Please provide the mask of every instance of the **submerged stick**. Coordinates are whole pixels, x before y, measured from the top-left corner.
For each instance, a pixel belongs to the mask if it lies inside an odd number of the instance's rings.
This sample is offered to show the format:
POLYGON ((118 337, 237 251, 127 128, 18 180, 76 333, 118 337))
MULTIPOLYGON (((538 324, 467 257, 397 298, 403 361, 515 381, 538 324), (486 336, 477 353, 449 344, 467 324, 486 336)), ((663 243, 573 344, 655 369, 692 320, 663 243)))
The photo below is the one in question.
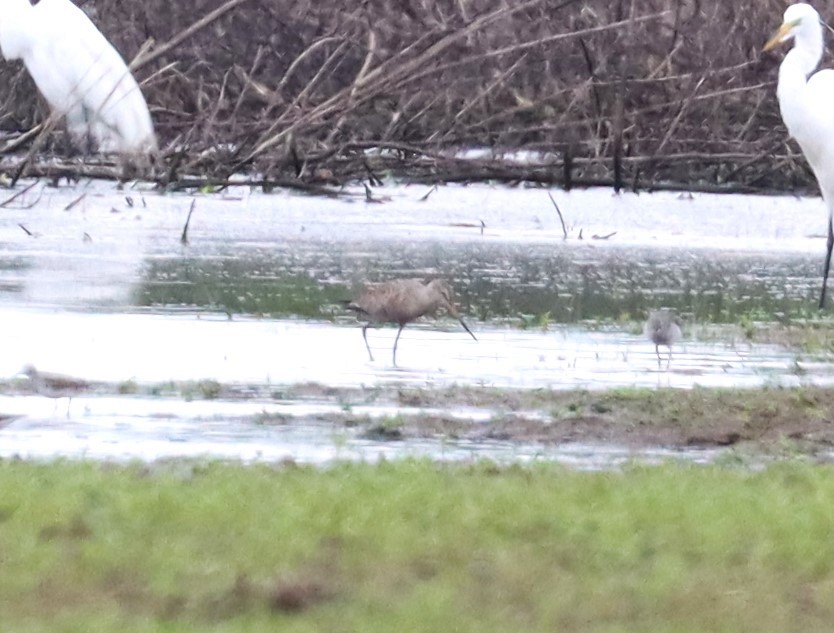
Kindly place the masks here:
POLYGON ((196 199, 193 199, 191 203, 190 207, 184 227, 181 236, 180 241, 182 245, 188 245, 188 239, 187 234, 190 222, 191 217, 196 205, 196 199))
POLYGON ((64 211, 69 211, 82 201, 86 197, 87 193, 85 192, 79 196, 64 207, 64 211))
POLYGON ((563 239, 567 239, 568 235, 565 223, 560 209, 558 205, 553 197, 549 191, 548 196, 556 210, 560 220, 562 226, 563 232, 563 239))
POLYGON ((30 184, 25 187, 20 191, 15 193, 0 204, 0 208, 4 208, 19 197, 26 194, 29 191, 37 184, 38 184, 39 180, 35 180, 30 184))

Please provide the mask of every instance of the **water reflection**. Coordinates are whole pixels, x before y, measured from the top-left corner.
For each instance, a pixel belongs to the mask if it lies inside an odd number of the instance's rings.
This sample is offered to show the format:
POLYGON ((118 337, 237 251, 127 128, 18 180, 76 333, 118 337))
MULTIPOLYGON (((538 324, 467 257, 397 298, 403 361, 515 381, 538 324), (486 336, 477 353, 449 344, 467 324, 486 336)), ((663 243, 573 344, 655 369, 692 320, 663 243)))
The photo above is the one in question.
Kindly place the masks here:
POLYGON ((423 277, 441 275, 453 280, 463 311, 484 321, 516 321, 520 323, 574 323, 589 320, 641 319, 652 307, 669 306, 699 322, 734 323, 744 316, 766 320, 804 317, 812 313, 820 282, 819 261, 810 255, 784 253, 776 255, 662 248, 580 247, 573 245, 428 242, 389 240, 377 242, 339 242, 279 243, 267 249, 257 247, 213 250, 155 258, 147 263, 133 300, 139 306, 163 309, 174 306, 281 317, 332 318, 335 305, 361 283, 408 276, 423 277))
POLYGON ((823 224, 821 202, 738 196, 703 196, 683 202, 674 195, 612 196, 610 191, 555 192, 568 224, 569 239, 562 239, 562 228, 545 191, 483 187, 440 187, 427 202, 420 202, 423 192, 404 187, 388 189, 389 205, 366 205, 353 199, 327 200, 289 195, 263 196, 242 187, 223 196, 198 197, 186 247, 179 240, 192 197, 143 194, 143 205, 128 204, 124 195, 109 185, 87 184, 85 198, 67 212, 68 204, 78 198, 78 188, 34 190, 37 205, 29 209, 27 195, 6 209, 0 221, 0 304, 83 309, 178 311, 183 309, 277 317, 338 318, 337 304, 362 283, 399 277, 443 275, 453 281, 466 313, 483 321, 540 324, 645 318, 646 309, 666 305, 699 322, 737 322, 741 317, 767 320, 796 318, 815 313, 824 240, 813 235, 823 224), (819 218, 808 207, 819 207, 819 218))

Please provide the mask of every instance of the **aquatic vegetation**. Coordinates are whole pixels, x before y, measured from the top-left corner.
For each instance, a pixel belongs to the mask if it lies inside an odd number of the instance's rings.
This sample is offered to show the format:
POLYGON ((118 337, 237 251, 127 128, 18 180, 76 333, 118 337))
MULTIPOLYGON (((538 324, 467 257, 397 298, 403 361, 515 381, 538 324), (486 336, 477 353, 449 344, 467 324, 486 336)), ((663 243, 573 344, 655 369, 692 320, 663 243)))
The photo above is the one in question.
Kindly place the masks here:
POLYGON ((401 440, 404 436, 403 430, 407 422, 402 416, 397 415, 393 416, 384 416, 375 420, 371 421, 361 435, 368 439, 390 441, 401 440))
POLYGON ((292 417, 285 414, 273 412, 262 411, 262 412, 254 416, 253 420, 256 425, 284 425, 293 421, 292 417))
POLYGON ((539 314, 523 314, 519 315, 518 327, 523 330, 532 329, 539 329, 543 332, 547 332, 550 328, 551 316, 550 310, 539 314))
POLYGON ((222 390, 222 386, 217 380, 202 380, 197 383, 197 387, 203 398, 208 400, 217 398, 220 394, 222 390))
POLYGON ((748 340, 752 340, 756 330, 756 323, 746 314, 741 316, 739 320, 739 324, 745 336, 748 340))
POLYGON ((213 400, 219 397, 223 390, 223 386, 217 380, 201 380, 201 381, 182 383, 178 385, 183 398, 188 401, 192 400, 196 397, 206 400, 213 400))
POLYGON ((302 272, 290 272, 280 270, 282 263, 274 261, 269 254, 256 252, 247 257, 230 257, 226 259, 174 258, 153 260, 145 272, 145 278, 134 292, 134 302, 136 306, 157 308, 191 306, 195 308, 223 312, 230 316, 242 314, 276 317, 294 316, 332 319, 343 310, 337 304, 349 293, 345 285, 323 285, 309 275, 302 272))
POLYGON ((471 244, 410 244, 383 240, 362 245, 334 242, 318 248, 294 249, 290 244, 269 249, 254 245, 218 253, 195 250, 184 258, 181 253, 151 259, 143 271, 143 279, 132 295, 133 305, 158 309, 212 310, 234 316, 239 314, 340 320, 345 314, 340 301, 349 298, 357 282, 421 276, 428 270, 455 281, 462 314, 473 315, 483 321, 547 330, 558 324, 582 324, 589 327, 629 326, 636 321, 642 322, 650 310, 665 306, 686 317, 687 323, 785 323, 813 316, 807 311, 819 281, 818 261, 810 256, 787 254, 776 263, 755 254, 742 254, 727 260, 718 256, 693 259, 681 249, 615 248, 589 263, 574 250, 536 244, 511 245, 481 244, 474 250, 471 244), (785 277, 800 281, 785 288, 785 277), (747 274, 752 267, 760 273, 754 276, 747 274))
POLYGON ((139 392, 139 387, 135 380, 130 380, 124 381, 117 386, 117 392, 121 395, 135 394, 139 392))

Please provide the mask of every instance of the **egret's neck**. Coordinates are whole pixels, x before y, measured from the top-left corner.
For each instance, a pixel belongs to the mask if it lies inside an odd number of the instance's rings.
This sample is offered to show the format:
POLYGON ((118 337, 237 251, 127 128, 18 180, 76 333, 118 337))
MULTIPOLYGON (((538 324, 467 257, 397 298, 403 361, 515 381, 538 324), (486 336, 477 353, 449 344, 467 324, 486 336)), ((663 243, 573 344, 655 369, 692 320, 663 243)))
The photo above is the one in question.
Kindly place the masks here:
POLYGON ((793 48, 786 55, 779 68, 777 91, 781 98, 781 94, 787 91, 802 90, 807 82, 808 78, 815 69, 818 61, 811 58, 806 51, 797 48, 793 48))
POLYGON ((790 134, 802 144, 803 138, 810 130, 805 130, 803 124, 807 119, 807 84, 809 76, 814 72, 822 56, 823 48, 823 40, 821 30, 814 33, 801 32, 797 35, 795 45, 786 55, 779 69, 777 95, 782 116, 790 134))
POLYGON ((10 60, 22 58, 31 47, 33 35, 32 12, 33 7, 28 0, 4 0, 0 17, 0 51, 5 59, 10 60))
POLYGON ((816 69, 822 58, 824 51, 824 37, 822 25, 818 23, 810 24, 803 24, 795 36, 794 45, 789 55, 795 59, 795 63, 804 73, 806 78, 816 69))

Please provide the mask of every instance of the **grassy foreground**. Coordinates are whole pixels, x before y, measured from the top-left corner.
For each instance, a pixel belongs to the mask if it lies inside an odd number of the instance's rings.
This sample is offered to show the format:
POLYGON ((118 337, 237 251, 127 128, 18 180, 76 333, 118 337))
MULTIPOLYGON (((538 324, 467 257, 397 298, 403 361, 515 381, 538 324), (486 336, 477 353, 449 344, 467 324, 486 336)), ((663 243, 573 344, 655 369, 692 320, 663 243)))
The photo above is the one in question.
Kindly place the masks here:
POLYGON ((119 467, 82 463, 37 464, 5 462, 0 465, 0 619, 5 630, 26 631, 578 631, 829 631, 834 609, 834 469, 798 463, 778 465, 758 473, 719 467, 700 468, 677 466, 629 469, 623 473, 575 473, 552 466, 498 468, 488 464, 457 466, 408 461, 378 465, 343 465, 326 470, 181 464, 119 467))

